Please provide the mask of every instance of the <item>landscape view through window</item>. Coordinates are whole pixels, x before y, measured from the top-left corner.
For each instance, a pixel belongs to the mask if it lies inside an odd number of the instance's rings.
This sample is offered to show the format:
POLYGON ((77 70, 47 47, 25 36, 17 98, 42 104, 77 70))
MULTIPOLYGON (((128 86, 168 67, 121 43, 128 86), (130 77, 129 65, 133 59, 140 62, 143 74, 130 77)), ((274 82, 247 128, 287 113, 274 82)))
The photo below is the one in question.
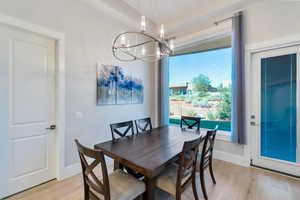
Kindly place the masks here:
POLYGON ((206 128, 213 128, 217 125, 219 125, 219 130, 230 131, 231 109, 231 79, 232 57, 232 48, 223 48, 225 49, 220 49, 190 54, 174 56, 170 57, 169 63, 170 69, 170 77, 169 84, 170 92, 169 96, 170 106, 170 123, 179 124, 181 115, 202 117, 201 127, 206 128))

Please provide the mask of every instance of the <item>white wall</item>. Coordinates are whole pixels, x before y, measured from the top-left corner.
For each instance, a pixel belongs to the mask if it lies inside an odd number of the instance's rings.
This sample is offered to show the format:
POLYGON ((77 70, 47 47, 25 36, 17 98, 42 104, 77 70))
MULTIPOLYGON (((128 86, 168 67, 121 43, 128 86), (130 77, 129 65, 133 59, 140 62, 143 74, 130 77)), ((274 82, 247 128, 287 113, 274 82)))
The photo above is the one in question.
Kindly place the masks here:
POLYGON ((155 121, 156 111, 156 96, 154 84, 155 82, 155 70, 152 64, 146 64, 141 62, 131 63, 119 63, 112 57, 111 48, 113 37, 120 32, 126 30, 132 30, 132 27, 128 27, 125 23, 118 20, 101 11, 91 7, 87 4, 77 0, 49 0, 45 1, 37 0, 28 0, 24 1, 16 0, 4 0, 0 2, 0 13, 14 17, 61 32, 66 33, 66 65, 67 81, 66 102, 67 106, 66 127, 66 150, 65 155, 66 159, 65 166, 79 162, 74 144, 74 138, 78 138, 83 143, 92 147, 96 143, 111 139, 109 124, 113 122, 117 122, 149 116, 155 121), (96 106, 96 61, 106 64, 114 64, 122 66, 128 71, 143 79, 145 88, 144 93, 144 103, 135 105, 126 105, 96 106), (83 119, 76 119, 75 112, 83 112, 83 119))
POLYGON ((291 35, 300 33, 300 27, 297 23, 300 16, 300 1, 289 1, 267 0, 262 0, 250 5, 245 11, 245 39, 246 44, 250 44, 262 42, 271 40, 291 35))

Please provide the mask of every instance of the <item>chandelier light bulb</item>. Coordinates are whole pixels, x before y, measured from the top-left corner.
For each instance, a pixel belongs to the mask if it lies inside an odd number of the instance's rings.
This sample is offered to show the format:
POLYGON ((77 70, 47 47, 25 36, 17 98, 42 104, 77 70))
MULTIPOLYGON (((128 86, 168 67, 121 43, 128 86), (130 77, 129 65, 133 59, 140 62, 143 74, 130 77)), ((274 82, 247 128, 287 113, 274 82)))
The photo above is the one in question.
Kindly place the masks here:
POLYGON ((169 42, 169 46, 172 51, 173 51, 175 47, 174 46, 174 40, 172 38, 169 42))
POLYGON ((147 17, 143 16, 141 18, 141 31, 145 32, 146 30, 146 18, 147 17))
POLYGON ((143 45, 141 52, 141 53, 143 57, 146 53, 146 50, 144 46, 143 45))
POLYGON ((164 38, 165 31, 164 30, 164 26, 165 25, 161 24, 160 35, 161 40, 165 39, 164 38))
POLYGON ((121 46, 123 46, 123 48, 126 44, 126 39, 125 35, 122 35, 120 39, 121 39, 121 46))

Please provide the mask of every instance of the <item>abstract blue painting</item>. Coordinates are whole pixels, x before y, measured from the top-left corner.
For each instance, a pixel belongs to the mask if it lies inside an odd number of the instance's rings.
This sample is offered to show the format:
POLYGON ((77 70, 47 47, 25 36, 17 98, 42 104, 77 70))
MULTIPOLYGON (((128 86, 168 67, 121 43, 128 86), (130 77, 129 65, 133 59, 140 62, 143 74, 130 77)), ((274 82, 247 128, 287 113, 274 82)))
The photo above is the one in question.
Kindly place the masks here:
POLYGON ((131 76, 127 75, 126 75, 121 67, 116 67, 117 77, 117 85, 116 89, 117 93, 117 99, 116 97, 117 104, 131 104, 132 102, 132 81, 131 76))
POLYGON ((99 105, 112 104, 116 104, 116 82, 117 84, 116 70, 115 66, 105 65, 101 65, 101 67, 98 67, 97 70, 97 104, 99 105))
POLYGON ((142 79, 138 78, 132 78, 132 104, 139 104, 143 103, 144 98, 143 91, 144 90, 143 86, 142 79))
POLYGON ((118 104, 142 104, 144 99, 143 94, 144 89, 142 80, 138 78, 127 75, 121 67, 108 65, 102 65, 97 68, 97 105, 118 104))

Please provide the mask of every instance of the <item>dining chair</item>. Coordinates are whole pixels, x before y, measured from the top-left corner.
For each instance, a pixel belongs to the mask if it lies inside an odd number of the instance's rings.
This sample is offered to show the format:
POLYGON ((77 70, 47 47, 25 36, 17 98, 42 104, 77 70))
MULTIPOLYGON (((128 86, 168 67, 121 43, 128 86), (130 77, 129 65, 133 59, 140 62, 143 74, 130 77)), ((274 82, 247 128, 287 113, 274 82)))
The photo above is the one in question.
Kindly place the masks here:
POLYGON ((120 170, 113 171, 111 174, 108 174, 105 160, 104 155, 102 151, 90 149, 82 145, 75 139, 81 163, 84 187, 84 199, 87 200, 125 200, 134 199, 142 196, 145 191, 145 185, 143 181, 138 180, 132 176, 120 170), (95 170, 99 165, 101 167, 102 177, 101 179, 96 175, 95 170))
POLYGON ((213 152, 215 139, 218 127, 217 125, 216 128, 213 130, 208 130, 207 133, 204 138, 204 141, 201 154, 198 154, 199 160, 198 158, 199 162, 197 164, 197 172, 199 169, 200 177, 200 181, 203 194, 204 198, 207 200, 208 198, 206 190, 204 173, 207 168, 209 168, 210 174, 214 185, 216 182, 214 175, 212 166, 213 158, 213 152))
MULTIPOLYGON (((134 121, 125 121, 127 122, 123 122, 112 124, 110 125, 112 137, 112 140, 116 140, 115 134, 122 138, 123 137, 127 136, 127 134, 129 134, 134 135, 133 122, 134 121), (126 129, 122 131, 120 129, 126 129)), ((115 160, 114 163, 114 170, 119 169, 123 170, 125 168, 128 173, 137 178, 139 178, 143 177, 143 175, 131 169, 132 168, 122 166, 122 165, 115 160)))
POLYGON ((149 116, 148 118, 146 118, 135 120, 135 124, 137 133, 146 132, 144 131, 152 130, 152 126, 151 119, 149 116))
POLYGON ((201 118, 199 117, 193 117, 185 116, 181 116, 181 120, 180 127, 183 128, 183 126, 187 126, 188 129, 193 129, 196 125, 197 127, 196 131, 197 130, 198 131, 200 130, 200 126, 201 118))
POLYGON ((131 135, 134 135, 133 122, 134 121, 125 121, 127 122, 123 122, 111 124, 110 125, 112 137, 113 140, 118 139, 114 136, 124 137, 127 136, 128 133, 131 133, 131 135), (125 127, 125 130, 120 130, 123 129, 124 129, 125 127))
POLYGON ((201 141, 201 137, 197 138, 197 139, 190 141, 184 143, 182 151, 179 156, 179 165, 174 164, 174 163, 169 166, 156 180, 156 186, 162 190, 167 192, 172 195, 176 197, 176 200, 181 200, 182 193, 186 190, 188 186, 192 183, 192 188, 195 200, 199 200, 196 188, 196 180, 195 176, 196 170, 197 155, 199 150, 199 146, 201 141))

